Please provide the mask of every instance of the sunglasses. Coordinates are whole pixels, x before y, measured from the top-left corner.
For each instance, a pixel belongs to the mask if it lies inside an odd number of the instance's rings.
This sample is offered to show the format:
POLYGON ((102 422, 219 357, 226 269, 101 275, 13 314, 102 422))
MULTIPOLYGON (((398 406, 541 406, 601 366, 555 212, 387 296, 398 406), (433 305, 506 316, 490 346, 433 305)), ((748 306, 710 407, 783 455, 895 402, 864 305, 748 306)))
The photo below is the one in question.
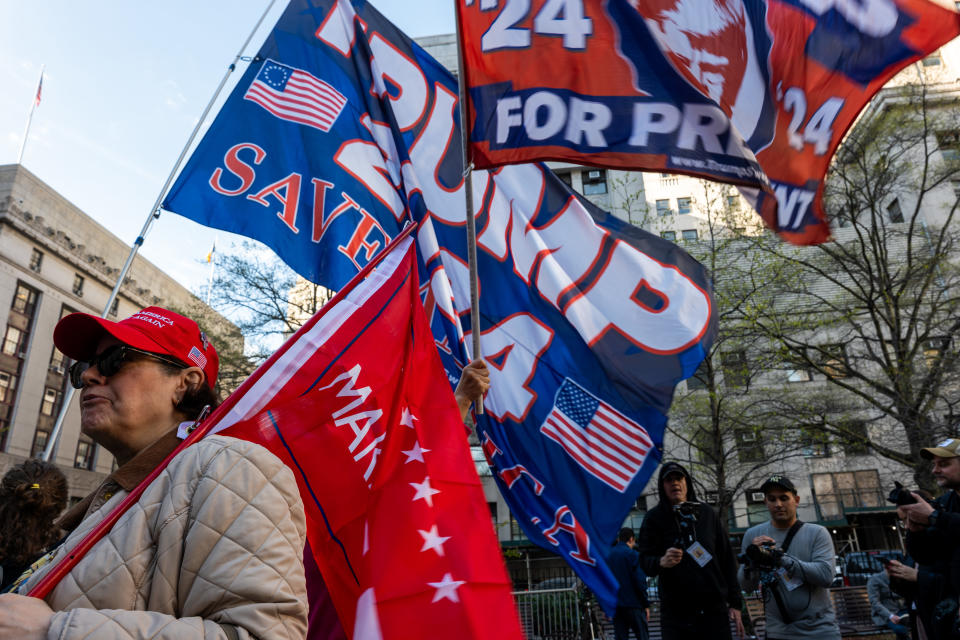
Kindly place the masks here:
POLYGON ((101 375, 105 377, 110 377, 116 374, 124 363, 145 358, 153 359, 182 369, 187 368, 185 364, 171 358, 141 350, 127 345, 115 345, 104 350, 89 361, 78 361, 71 365, 69 371, 71 385, 76 389, 83 389, 82 374, 92 366, 96 366, 101 375))

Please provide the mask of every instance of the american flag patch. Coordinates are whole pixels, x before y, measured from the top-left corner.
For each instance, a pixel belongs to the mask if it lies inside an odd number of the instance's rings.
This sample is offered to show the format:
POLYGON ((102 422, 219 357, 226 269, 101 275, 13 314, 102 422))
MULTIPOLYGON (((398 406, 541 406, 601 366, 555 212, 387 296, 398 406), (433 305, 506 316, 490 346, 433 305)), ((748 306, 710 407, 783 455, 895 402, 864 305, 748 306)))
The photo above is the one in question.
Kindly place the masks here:
POLYGON ((540 429, 542 433, 559 444, 580 467, 619 492, 624 492, 643 464, 649 451, 653 446, 651 438, 645 429, 587 391, 569 378, 565 378, 557 393, 554 405, 540 429))
POLYGON ((207 359, 204 353, 195 346, 194 345, 186 358, 196 365, 201 368, 205 368, 207 364, 207 359))
POLYGON ((255 102, 277 118, 309 126, 327 133, 347 103, 347 98, 332 86, 307 72, 284 65, 271 60, 267 60, 244 95, 245 99, 255 102))

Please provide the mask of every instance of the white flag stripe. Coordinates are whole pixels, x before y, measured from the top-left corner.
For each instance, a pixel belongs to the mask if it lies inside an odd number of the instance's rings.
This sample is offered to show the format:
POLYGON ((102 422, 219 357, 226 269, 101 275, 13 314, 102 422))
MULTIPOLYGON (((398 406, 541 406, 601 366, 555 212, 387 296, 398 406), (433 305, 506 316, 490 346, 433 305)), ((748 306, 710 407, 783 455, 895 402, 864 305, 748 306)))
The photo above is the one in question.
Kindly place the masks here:
POLYGON ((266 109, 271 113, 281 118, 312 125, 325 130, 329 128, 335 120, 328 115, 319 113, 315 110, 300 109, 289 106, 289 101, 273 90, 258 85, 251 87, 245 95, 246 98, 252 100, 266 109))
POLYGON ((314 115, 320 118, 328 119, 332 122, 340 112, 336 105, 320 103, 314 99, 306 96, 300 99, 300 94, 293 92, 280 92, 263 84, 259 83, 250 87, 248 94, 258 94, 264 99, 275 105, 282 106, 291 110, 314 115))
POLYGON ((586 448, 589 455, 594 458, 601 457, 626 477, 630 478, 642 464, 641 462, 626 460, 621 456, 619 461, 600 454, 611 454, 617 452, 593 436, 589 432, 585 433, 583 429, 570 421, 568 417, 558 410, 548 420, 556 420, 558 424, 562 425, 562 433, 576 439, 577 443, 586 448))
POLYGON ((642 455, 640 460, 630 460, 621 455, 617 449, 609 446, 594 435, 592 429, 585 431, 574 423, 561 411, 557 410, 551 417, 563 426, 562 432, 576 439, 577 443, 586 448, 585 455, 597 460, 603 460, 609 465, 612 471, 617 471, 629 480, 642 465, 642 455))
POLYGON ((607 482, 605 478, 618 478, 613 482, 608 482, 622 491, 629 482, 632 476, 619 465, 601 454, 600 450, 592 450, 583 435, 583 430, 577 426, 571 426, 556 413, 548 418, 546 424, 550 429, 544 429, 544 433, 551 436, 585 467, 589 471, 607 482))
POLYGON ((347 102, 346 97, 326 82, 313 78, 308 75, 295 72, 288 81, 285 89, 289 92, 300 93, 306 97, 311 99, 315 99, 322 102, 329 102, 338 108, 342 108, 347 102))
POLYGON ((302 88, 297 86, 292 82, 288 82, 285 91, 281 94, 289 101, 293 104, 300 104, 304 106, 328 113, 334 117, 343 107, 346 101, 339 101, 330 96, 322 95, 317 91, 307 87, 302 88))
POLYGON ((589 431, 602 436, 608 441, 611 447, 620 450, 628 457, 639 464, 642 464, 645 454, 649 447, 637 433, 620 423, 611 423, 608 418, 599 411, 591 423, 589 431))
POLYGON ((647 449, 653 446, 648 434, 645 429, 634 423, 611 407, 601 403, 595 415, 594 420, 602 420, 604 423, 613 425, 618 433, 622 434, 628 443, 632 446, 636 446, 636 441, 640 440, 640 447, 647 449))
POLYGON ((302 367, 303 362, 312 357, 321 346, 389 279, 405 256, 408 243, 413 242, 412 238, 407 238, 384 258, 382 262, 337 305, 320 317, 299 340, 293 341, 292 346, 282 354, 270 369, 270 375, 265 375, 258 379, 219 422, 211 433, 222 430, 261 411, 302 367))
POLYGON ((541 430, 545 435, 559 444, 578 464, 583 469, 618 491, 623 492, 627 485, 626 480, 619 476, 609 473, 601 467, 595 465, 587 458, 564 436, 557 432, 552 428, 548 429, 546 424, 541 430))

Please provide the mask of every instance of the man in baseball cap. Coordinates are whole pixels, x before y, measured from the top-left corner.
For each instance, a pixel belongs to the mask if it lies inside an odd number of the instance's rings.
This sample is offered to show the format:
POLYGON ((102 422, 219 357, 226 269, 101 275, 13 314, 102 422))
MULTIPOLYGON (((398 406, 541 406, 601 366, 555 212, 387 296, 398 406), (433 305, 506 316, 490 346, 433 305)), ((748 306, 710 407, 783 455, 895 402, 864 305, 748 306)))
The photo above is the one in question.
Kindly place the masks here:
MULTIPOLYGON (((912 494, 917 502, 897 507, 899 519, 906 521, 906 549, 909 555, 917 561, 919 571, 930 578, 919 581, 916 596, 917 609, 921 620, 928 630, 934 628, 934 608, 949 592, 955 595, 958 584, 952 583, 958 574, 956 569, 951 570, 951 562, 958 562, 960 550, 953 533, 960 524, 960 438, 946 438, 932 447, 921 449, 920 454, 924 459, 932 461, 932 474, 935 481, 945 492, 931 504, 916 493, 912 494)), ((931 637, 942 637, 937 630, 931 637)))

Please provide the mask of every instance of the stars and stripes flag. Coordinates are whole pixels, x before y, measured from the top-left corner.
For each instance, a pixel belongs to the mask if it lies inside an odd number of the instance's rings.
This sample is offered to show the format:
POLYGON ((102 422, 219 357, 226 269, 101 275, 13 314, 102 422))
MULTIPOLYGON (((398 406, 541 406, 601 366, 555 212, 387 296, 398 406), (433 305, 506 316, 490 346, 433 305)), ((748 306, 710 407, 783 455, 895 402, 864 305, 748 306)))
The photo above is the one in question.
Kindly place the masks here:
POLYGON ((325 132, 329 130, 347 103, 346 97, 329 84, 305 71, 281 64, 268 59, 245 93, 244 98, 256 103, 278 118, 313 127, 325 132))
POLYGON ((311 638, 348 637, 367 640, 398 638, 522 638, 511 589, 457 407, 434 345, 418 293, 418 279, 412 239, 401 239, 374 270, 366 269, 294 335, 228 401, 231 405, 210 418, 218 420, 212 431, 261 443, 286 462, 296 474, 308 519, 308 589, 311 600, 311 638), (330 618, 316 615, 328 602, 331 598, 343 629, 317 628, 330 618), (323 581, 311 580, 309 568, 316 564, 323 581))
POLYGON ((35 106, 39 106, 41 102, 42 88, 43 75, 42 72, 39 81, 35 99, 35 106))
POLYGON ((560 445, 576 462, 580 467, 619 492, 624 492, 644 464, 647 454, 653 446, 650 436, 645 429, 590 393, 567 377, 558 389, 554 405, 540 429, 542 433, 560 445))

